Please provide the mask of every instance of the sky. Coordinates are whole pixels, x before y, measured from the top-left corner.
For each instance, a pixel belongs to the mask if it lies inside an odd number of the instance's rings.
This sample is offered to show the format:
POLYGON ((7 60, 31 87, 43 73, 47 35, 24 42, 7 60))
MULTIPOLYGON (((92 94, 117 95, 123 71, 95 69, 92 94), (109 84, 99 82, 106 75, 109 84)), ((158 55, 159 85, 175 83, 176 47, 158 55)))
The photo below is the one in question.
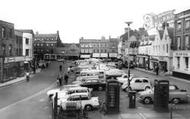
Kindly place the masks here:
POLYGON ((106 38, 113 37, 111 38, 116 38, 124 34, 124 28, 127 27, 126 21, 130 21, 134 22, 129 26, 133 29, 137 29, 143 26, 144 21, 143 18, 144 15, 150 13, 158 14, 166 11, 175 9, 175 13, 179 13, 183 10, 190 9, 190 0, 0 0, 0 20, 1 20, 13 23, 16 29, 33 29, 34 33, 38 32, 43 34, 50 33, 55 33, 59 30, 60 37, 63 43, 78 43, 80 38, 83 37, 86 39, 99 39, 103 36, 106 38))

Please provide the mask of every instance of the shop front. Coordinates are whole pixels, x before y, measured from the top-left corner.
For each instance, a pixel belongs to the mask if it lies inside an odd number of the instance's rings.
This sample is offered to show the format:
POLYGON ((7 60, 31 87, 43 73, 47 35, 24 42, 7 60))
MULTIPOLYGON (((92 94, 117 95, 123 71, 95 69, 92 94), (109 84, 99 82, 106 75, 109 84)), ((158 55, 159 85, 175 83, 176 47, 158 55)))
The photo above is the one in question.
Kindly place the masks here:
POLYGON ((181 78, 188 79, 189 81, 190 77, 190 52, 188 51, 174 51, 173 54, 173 70, 172 72, 173 76, 181 78))
POLYGON ((137 64, 136 62, 137 66, 137 67, 146 69, 150 69, 150 56, 146 55, 137 55, 137 62, 136 60, 137 64))
POLYGON ((158 57, 150 57, 150 70, 156 71, 155 70, 156 66, 160 65, 159 64, 159 62, 158 57))
POLYGON ((2 82, 4 82, 14 79, 18 77, 24 76, 25 72, 25 68, 24 63, 25 57, 6 57, 4 62, 3 71, 3 77, 2 82))

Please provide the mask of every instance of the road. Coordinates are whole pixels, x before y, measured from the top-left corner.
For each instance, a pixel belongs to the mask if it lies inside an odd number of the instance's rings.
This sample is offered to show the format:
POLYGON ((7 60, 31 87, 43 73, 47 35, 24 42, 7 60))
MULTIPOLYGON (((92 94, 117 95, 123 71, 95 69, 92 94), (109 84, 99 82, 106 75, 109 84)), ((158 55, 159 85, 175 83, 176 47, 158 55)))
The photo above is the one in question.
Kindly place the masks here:
MULTIPOLYGON (((47 90, 51 89, 56 87, 55 81, 56 79, 58 68, 59 65, 63 63, 60 62, 55 62, 48 67, 49 68, 37 74, 32 78, 30 82, 24 82, 13 85, 6 87, 0 88, 0 119, 52 119, 52 114, 51 105, 46 94, 47 90)), ((189 88, 190 83, 173 79, 168 77, 158 76, 151 74, 135 70, 131 70, 131 72, 137 76, 149 77, 152 81, 155 79, 167 79, 171 81, 169 82, 176 84, 181 88, 186 89, 190 92, 190 86, 189 88)), ((190 117, 189 111, 190 109, 190 104, 182 104, 176 106, 175 112, 183 115, 186 117, 190 117)), ((128 103, 126 103, 128 100, 125 92, 121 92, 121 101, 120 108, 121 112, 125 112, 128 107, 128 103)), ((97 111, 89 112, 89 116, 93 119, 101 118, 101 116, 97 111)), ((144 105, 140 103, 137 103, 137 107, 152 108, 153 108, 152 105, 144 105)), ((96 92, 95 94, 101 97, 102 97, 106 96, 104 92, 96 92)), ((68 65, 65 65, 64 68, 65 69, 68 65)))
POLYGON ((52 88, 55 87, 55 82, 57 74, 59 63, 53 63, 46 69, 45 69, 39 73, 35 74, 35 76, 31 78, 32 79, 28 82, 24 82, 5 87, 1 88, 0 89, 0 119, 46 119, 51 118, 51 109, 49 105, 48 99, 46 95, 47 90, 52 88))

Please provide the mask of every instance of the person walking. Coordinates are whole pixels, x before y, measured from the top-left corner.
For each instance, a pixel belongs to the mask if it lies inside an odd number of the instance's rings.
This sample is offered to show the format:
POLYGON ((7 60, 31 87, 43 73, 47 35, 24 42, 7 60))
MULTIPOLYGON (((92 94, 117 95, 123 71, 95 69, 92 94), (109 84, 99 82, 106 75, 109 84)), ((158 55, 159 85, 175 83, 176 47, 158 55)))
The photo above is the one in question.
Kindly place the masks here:
POLYGON ((155 71, 156 69, 156 75, 159 75, 159 65, 156 65, 155 71))
POLYGON ((61 85, 62 87, 62 81, 63 77, 61 73, 62 72, 59 72, 57 77, 57 81, 60 87, 61 85))
POLYGON ((69 79, 67 72, 64 76, 65 84, 68 84, 68 77, 69 79))
POLYGON ((26 73, 26 81, 29 82, 30 78, 30 74, 28 70, 26 73))

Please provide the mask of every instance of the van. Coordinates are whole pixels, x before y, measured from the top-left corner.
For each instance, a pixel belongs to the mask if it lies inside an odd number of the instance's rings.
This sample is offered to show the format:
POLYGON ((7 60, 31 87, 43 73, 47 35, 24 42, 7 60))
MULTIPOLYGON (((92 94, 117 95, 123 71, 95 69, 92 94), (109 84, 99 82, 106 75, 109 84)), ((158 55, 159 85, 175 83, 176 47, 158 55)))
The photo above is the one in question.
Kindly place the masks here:
POLYGON ((89 78, 87 79, 94 78, 98 78, 102 80, 103 79, 105 79, 105 71, 103 70, 91 70, 85 69, 87 70, 82 70, 80 73, 80 74, 77 78, 76 80, 79 81, 80 80, 81 81, 83 79, 89 78))

